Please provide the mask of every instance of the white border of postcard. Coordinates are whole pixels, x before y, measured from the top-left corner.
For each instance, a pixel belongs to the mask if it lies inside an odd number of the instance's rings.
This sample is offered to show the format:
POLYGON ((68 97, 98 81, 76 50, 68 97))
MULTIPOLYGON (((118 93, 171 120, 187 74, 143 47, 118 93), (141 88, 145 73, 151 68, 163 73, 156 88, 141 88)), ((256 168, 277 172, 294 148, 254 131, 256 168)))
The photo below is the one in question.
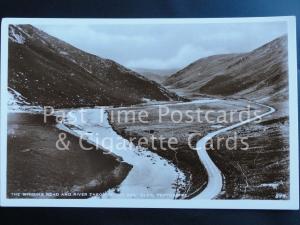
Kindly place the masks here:
POLYGON ((34 18, 2 18, 1 31, 1 125, 1 206, 58 207, 110 207, 133 208, 202 208, 225 209, 299 209, 299 181, 298 148, 298 111, 297 84, 296 31, 296 18, 292 16, 286 16, 284 17, 263 17, 241 18, 180 19, 56 19, 34 18), (96 202, 95 199, 76 199, 72 200, 66 199, 11 199, 7 198, 6 189, 7 147, 7 100, 8 64, 8 25, 11 24, 75 24, 158 24, 162 23, 167 24, 187 24, 220 23, 249 23, 252 22, 286 22, 288 29, 288 51, 289 95, 290 141, 290 200, 190 200, 167 200, 157 199, 153 200, 145 199, 100 199, 96 202))

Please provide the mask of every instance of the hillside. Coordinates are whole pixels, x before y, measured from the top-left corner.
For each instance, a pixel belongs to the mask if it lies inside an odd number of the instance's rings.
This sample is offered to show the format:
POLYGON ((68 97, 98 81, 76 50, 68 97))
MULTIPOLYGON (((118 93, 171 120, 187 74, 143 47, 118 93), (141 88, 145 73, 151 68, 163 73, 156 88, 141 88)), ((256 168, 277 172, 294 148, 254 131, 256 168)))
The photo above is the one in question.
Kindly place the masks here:
POLYGON ((220 55, 212 56, 200 59, 169 77, 164 83, 167 86, 172 89, 180 89, 181 92, 184 91, 186 95, 197 95, 202 94, 206 95, 223 96, 238 98, 244 98, 261 101, 282 101, 287 99, 288 93, 287 84, 288 86, 287 45, 287 36, 282 36, 248 53, 220 55))
POLYGON ((129 105, 143 102, 145 99, 162 100, 168 100, 177 99, 176 95, 171 93, 155 82, 151 81, 137 73, 111 60, 102 58, 85 52, 70 45, 30 25, 10 25, 9 30, 9 77, 8 86, 25 97, 27 102, 34 105, 49 105, 57 107, 75 107, 105 105, 129 105))

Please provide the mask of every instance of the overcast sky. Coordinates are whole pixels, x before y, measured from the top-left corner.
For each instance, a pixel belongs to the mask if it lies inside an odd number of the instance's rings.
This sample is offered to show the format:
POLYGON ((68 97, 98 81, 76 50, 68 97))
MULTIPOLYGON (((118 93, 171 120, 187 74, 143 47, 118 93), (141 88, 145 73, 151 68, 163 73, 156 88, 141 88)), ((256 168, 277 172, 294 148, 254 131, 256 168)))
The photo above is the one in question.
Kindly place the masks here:
POLYGON ((69 43, 87 52, 106 58, 112 59, 130 68, 165 69, 177 69, 185 66, 200 58, 217 54, 246 52, 254 49, 286 33, 286 24, 282 22, 272 22, 268 23, 223 24, 189 24, 135 25, 122 24, 104 25, 47 25, 37 26, 44 31, 69 43))

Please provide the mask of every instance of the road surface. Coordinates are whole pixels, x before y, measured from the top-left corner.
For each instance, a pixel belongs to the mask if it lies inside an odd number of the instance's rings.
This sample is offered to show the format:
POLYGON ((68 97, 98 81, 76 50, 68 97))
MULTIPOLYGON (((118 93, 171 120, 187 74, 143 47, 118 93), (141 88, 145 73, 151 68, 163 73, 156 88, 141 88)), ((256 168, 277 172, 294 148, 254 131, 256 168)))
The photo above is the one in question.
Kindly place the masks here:
POLYGON ((207 141, 208 141, 214 137, 219 134, 238 127, 243 125, 254 121, 258 119, 266 116, 275 112, 275 108, 265 105, 256 103, 256 104, 269 108, 269 111, 267 112, 252 118, 248 119, 227 127, 218 130, 207 134, 207 135, 202 138, 196 143, 196 147, 199 158, 206 170, 208 175, 208 183, 205 189, 200 193, 193 198, 194 199, 213 199, 217 197, 217 196, 221 191, 223 183, 222 174, 221 172, 214 163, 209 156, 206 150, 206 145, 207 141))

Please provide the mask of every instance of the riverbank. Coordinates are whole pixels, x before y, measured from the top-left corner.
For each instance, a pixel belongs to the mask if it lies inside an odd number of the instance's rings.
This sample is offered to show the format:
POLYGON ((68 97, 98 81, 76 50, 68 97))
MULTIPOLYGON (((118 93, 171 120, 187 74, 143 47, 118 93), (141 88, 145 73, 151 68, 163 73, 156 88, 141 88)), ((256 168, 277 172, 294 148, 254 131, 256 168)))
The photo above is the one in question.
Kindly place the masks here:
POLYGON ((100 194, 120 184, 126 177, 132 167, 128 164, 109 154, 105 154, 94 146, 84 141, 84 146, 92 148, 88 151, 82 150, 79 144, 79 139, 69 133, 60 131, 56 127, 55 119, 49 120, 46 125, 43 121, 43 115, 26 113, 8 113, 8 139, 7 162, 7 192, 8 198, 15 198, 22 197, 35 198, 39 197, 44 198, 46 196, 37 196, 40 194, 51 193, 46 198, 89 198, 91 194, 100 194), (57 150, 56 143, 60 133, 64 133, 70 143, 69 150, 57 150))
POLYGON ((174 199, 181 198, 182 191, 186 185, 186 178, 182 171, 176 167, 173 163, 167 160, 146 148, 140 146, 136 146, 132 143, 118 134, 112 128, 108 119, 107 108, 98 107, 97 108, 74 109, 63 111, 66 116, 58 127, 63 130, 82 138, 94 145, 106 150, 110 154, 116 155, 126 162, 133 166, 126 178, 119 186, 114 189, 110 190, 100 197, 104 198, 121 198, 130 199, 134 198, 139 199, 174 199))

